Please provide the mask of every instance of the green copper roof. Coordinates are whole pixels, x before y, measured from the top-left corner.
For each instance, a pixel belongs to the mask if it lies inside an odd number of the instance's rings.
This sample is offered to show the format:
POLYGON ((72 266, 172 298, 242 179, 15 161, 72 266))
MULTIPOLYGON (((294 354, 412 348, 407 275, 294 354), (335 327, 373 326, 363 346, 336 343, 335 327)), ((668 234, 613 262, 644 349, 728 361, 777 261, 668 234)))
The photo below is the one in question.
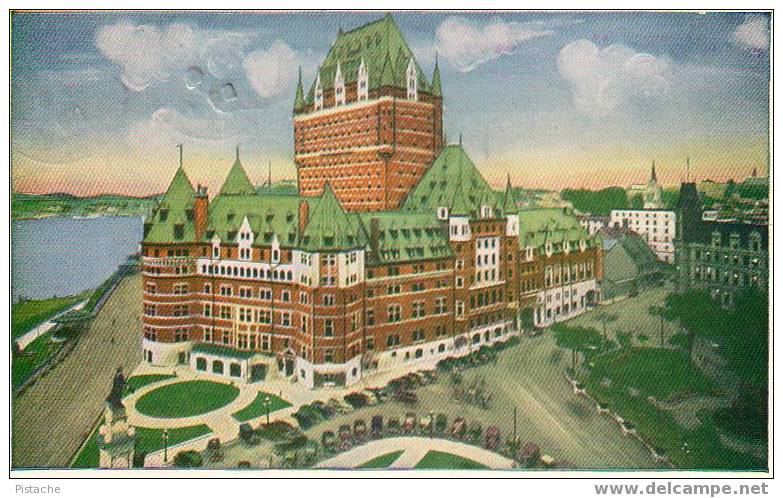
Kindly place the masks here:
POLYGON ((194 233, 193 223, 189 218, 188 212, 192 207, 195 196, 195 192, 183 168, 180 165, 166 192, 153 213, 147 221, 150 225, 149 230, 144 238, 144 242, 155 243, 171 243, 186 240, 192 240, 194 233))
POLYGON ((497 194, 492 190, 461 146, 457 145, 447 145, 406 199, 402 209, 409 211, 417 211, 436 212, 439 207, 448 207, 451 214, 478 217, 482 204, 491 205, 495 211, 495 217, 499 214, 500 205, 497 194))
POLYGON ((220 195, 255 194, 255 188, 250 181, 239 159, 239 152, 237 148, 237 153, 235 161, 230 170, 220 190, 220 195))
MULTIPOLYGON (((577 243, 584 239, 590 248, 597 244, 580 225, 577 219, 563 209, 557 208, 522 210, 518 212, 520 227, 519 247, 529 246, 539 248, 548 243, 552 244, 553 253, 561 252, 564 242, 577 243)), ((577 246, 571 249, 576 250, 577 246)))
POLYGON ((299 247, 308 250, 342 250, 363 247, 367 244, 367 237, 357 215, 346 213, 339 203, 329 183, 327 182, 320 197, 310 213, 309 220, 299 243, 299 247))
POLYGON ((510 180, 510 175, 508 175, 507 180, 506 188, 503 196, 502 207, 504 214, 514 214, 518 213, 518 208, 516 204, 513 191, 510 180))
MULTIPOLYGON (((364 61, 368 74, 370 90, 385 85, 406 86, 406 70, 412 57, 417 71, 418 91, 430 92, 430 86, 421 68, 416 61, 402 33, 391 15, 387 15, 380 19, 350 31, 340 32, 319 70, 322 88, 325 90, 333 88, 338 62, 345 84, 357 81, 359 66, 364 61)), ((307 95, 307 103, 313 102, 315 81, 307 95)))
POLYGON ((430 259, 447 257, 452 255, 446 224, 437 220, 436 213, 417 213, 400 211, 363 213, 359 215, 370 240, 370 262, 383 263, 430 259), (377 220, 377 247, 373 241, 373 220, 377 220))
POLYGON ((294 106, 294 110, 298 110, 304 107, 305 104, 303 95, 302 80, 302 72, 300 66, 299 70, 298 83, 297 85, 294 106))
POLYGON ((438 62, 436 53, 436 59, 435 66, 433 74, 432 83, 432 95, 439 97, 442 97, 441 80, 438 62))
POLYGON ((298 221, 300 197, 282 194, 258 193, 251 194, 227 195, 218 195, 209 206, 208 226, 203 239, 209 241, 216 235, 224 242, 233 243, 237 241, 238 232, 246 216, 249 224, 255 236, 254 246, 269 246, 276 236, 279 244, 283 247, 295 247, 298 239, 298 221))

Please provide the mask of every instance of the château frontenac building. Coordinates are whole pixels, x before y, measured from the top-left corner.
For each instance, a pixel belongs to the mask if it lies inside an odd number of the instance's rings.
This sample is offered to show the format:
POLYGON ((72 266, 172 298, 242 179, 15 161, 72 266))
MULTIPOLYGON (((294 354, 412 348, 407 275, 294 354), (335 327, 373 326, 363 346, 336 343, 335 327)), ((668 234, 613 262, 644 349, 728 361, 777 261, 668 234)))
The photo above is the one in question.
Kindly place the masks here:
POLYGON ((203 186, 194 188, 181 165, 161 201, 145 224, 142 246, 144 360, 154 365, 187 365, 195 371, 254 383, 285 376, 309 387, 353 384, 363 377, 410 363, 464 355, 486 344, 503 341, 526 327, 540 327, 580 313, 596 302, 602 271, 602 246, 564 209, 518 211, 509 180, 504 192, 493 191, 460 144, 442 144, 440 76, 436 65, 432 83, 427 82, 391 16, 361 28, 339 34, 306 97, 297 87, 294 116, 299 196, 257 191, 242 166, 239 153, 219 193, 210 200, 203 186))

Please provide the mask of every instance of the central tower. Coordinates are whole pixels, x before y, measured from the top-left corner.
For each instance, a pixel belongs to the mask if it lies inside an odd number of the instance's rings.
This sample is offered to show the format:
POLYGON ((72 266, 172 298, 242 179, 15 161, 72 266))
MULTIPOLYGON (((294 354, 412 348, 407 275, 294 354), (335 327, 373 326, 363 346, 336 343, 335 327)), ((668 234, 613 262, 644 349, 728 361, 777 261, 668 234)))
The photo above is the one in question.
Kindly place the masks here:
POLYGON ((308 92, 304 94, 300 72, 294 106, 294 144, 299 190, 302 196, 318 196, 328 180, 345 211, 378 211, 396 209, 439 154, 442 147, 442 96, 439 69, 436 61, 432 82, 428 82, 393 18, 388 15, 381 19, 351 31, 340 31, 308 92))

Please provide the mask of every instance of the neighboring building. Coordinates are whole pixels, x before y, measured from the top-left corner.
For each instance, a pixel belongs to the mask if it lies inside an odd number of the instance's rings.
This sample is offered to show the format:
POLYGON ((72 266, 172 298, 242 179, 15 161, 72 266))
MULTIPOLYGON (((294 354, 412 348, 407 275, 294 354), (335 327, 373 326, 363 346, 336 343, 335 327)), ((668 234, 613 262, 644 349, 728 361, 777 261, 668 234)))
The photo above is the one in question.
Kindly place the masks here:
POLYGON ((674 263, 674 246, 673 242, 676 232, 677 217, 674 211, 664 210, 641 210, 621 209, 611 211, 609 226, 613 228, 626 228, 640 235, 661 261, 668 263, 674 263))
POLYGON ((660 210, 664 208, 662 197, 662 188, 658 185, 655 164, 653 160, 651 171, 651 176, 645 189, 643 198, 644 202, 643 206, 645 210, 660 210))
MULTIPOLYGON (((439 137, 431 148, 438 156, 405 174, 411 184, 378 202, 358 202, 341 178, 363 175, 367 166, 343 167, 333 176, 307 179, 300 162, 300 195, 283 195, 251 185, 238 156, 219 192, 211 201, 202 187, 193 188, 181 165, 164 196, 145 224, 142 245, 144 361, 156 365, 189 365, 193 370, 249 382, 289 377, 310 388, 326 385, 350 385, 369 374, 413 362, 465 355, 481 346, 504 340, 521 329, 521 321, 539 327, 580 313, 598 301, 598 283, 602 274, 600 242, 590 237, 571 214, 562 209, 518 211, 509 181, 503 194, 492 190, 460 145, 441 146, 439 137)), ((371 71, 379 69, 368 57, 393 45, 398 68, 408 53, 395 24, 389 17, 352 32, 341 34, 326 61, 339 56, 339 74, 348 75, 347 54, 365 53, 364 65, 371 71)), ((396 97, 382 97, 363 111, 387 119, 387 102, 404 115, 413 109, 396 97)), ((329 113, 329 128, 355 117, 340 110, 329 113)), ((317 147, 327 151, 343 138, 326 134, 317 147)), ((305 120, 325 110, 319 109, 294 118, 298 135, 305 120)), ((413 89, 428 90, 421 78, 413 89)), ((297 109, 302 109, 302 95, 297 91, 297 109)), ((431 89, 439 95, 437 74, 431 89)), ((369 92, 376 88, 370 72, 369 92)))
POLYGON ((442 149, 442 98, 439 68, 436 60, 431 84, 426 78, 393 18, 388 15, 381 19, 351 31, 340 32, 321 66, 309 91, 304 95, 300 73, 294 107, 294 146, 300 195, 311 197, 319 196, 326 182, 330 183, 338 199, 347 211, 379 211, 398 208, 442 149))
POLYGON ((601 296, 604 301, 631 294, 648 285, 653 285, 670 273, 672 267, 661 262, 642 237, 628 229, 616 228, 603 230, 600 235, 603 242, 603 278, 601 282, 601 296))
POLYGON ((598 233, 609 225, 609 217, 603 216, 581 215, 575 215, 581 227, 587 231, 590 236, 593 236, 598 233))
POLYGON ((748 287, 757 287, 766 292, 768 287, 769 263, 768 258, 769 252, 768 225, 730 220, 704 221, 700 197, 694 183, 682 183, 677 208, 679 224, 675 241, 677 280, 677 289, 700 288, 709 290, 712 297, 719 300, 724 304, 731 304, 736 293, 748 287))

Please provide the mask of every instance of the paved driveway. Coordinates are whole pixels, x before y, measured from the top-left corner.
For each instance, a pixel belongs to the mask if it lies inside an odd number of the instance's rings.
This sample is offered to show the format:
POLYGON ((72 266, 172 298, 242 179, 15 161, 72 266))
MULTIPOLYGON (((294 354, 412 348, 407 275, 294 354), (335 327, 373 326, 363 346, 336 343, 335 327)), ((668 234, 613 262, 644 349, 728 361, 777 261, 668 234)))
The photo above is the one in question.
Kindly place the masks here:
POLYGON ((126 373, 131 372, 141 360, 141 341, 140 326, 141 304, 141 278, 139 274, 124 278, 82 337, 74 350, 58 365, 32 386, 21 397, 13 399, 12 432, 12 466, 16 468, 37 467, 66 467, 92 429, 103 408, 116 368, 121 365, 126 373))

